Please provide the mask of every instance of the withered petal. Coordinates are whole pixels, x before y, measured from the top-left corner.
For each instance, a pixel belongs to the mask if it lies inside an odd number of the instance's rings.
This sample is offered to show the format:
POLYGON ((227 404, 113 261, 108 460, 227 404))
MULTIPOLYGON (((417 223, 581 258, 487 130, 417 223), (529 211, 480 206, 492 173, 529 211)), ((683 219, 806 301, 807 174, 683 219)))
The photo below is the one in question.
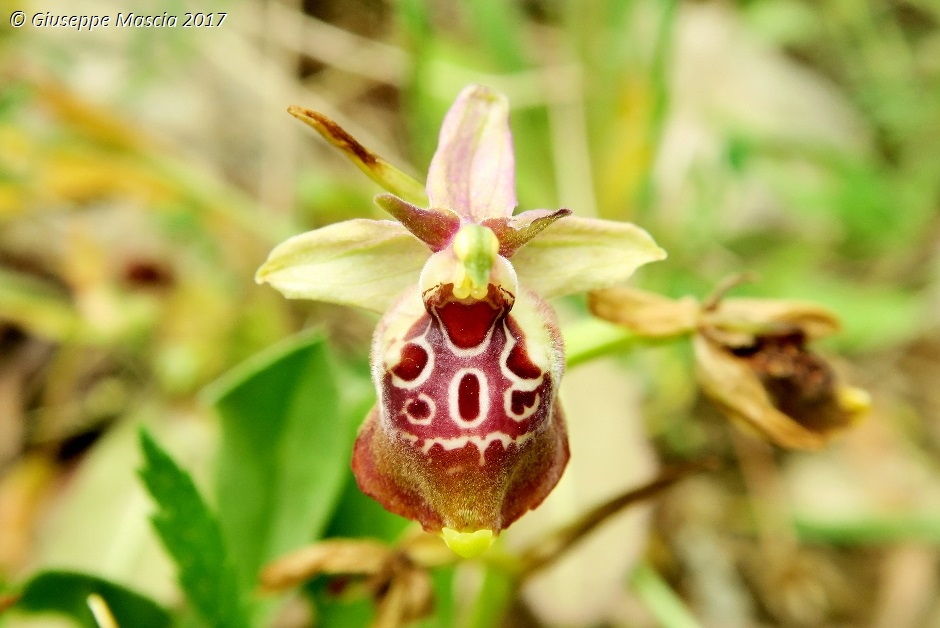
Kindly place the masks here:
POLYGON ((747 364, 713 341, 700 334, 693 338, 696 366, 696 374, 703 392, 732 418, 740 421, 746 426, 756 430, 780 446, 801 449, 818 449, 826 443, 826 435, 809 430, 775 408, 767 392, 756 375, 747 364))
POLYGON ((696 328, 699 318, 701 309, 697 301, 691 297, 675 300, 656 294, 622 286, 595 291, 588 294, 588 308, 597 317, 626 327, 638 335, 657 338, 674 336, 690 332, 696 328))
POLYGON ((342 540, 326 540, 294 551, 268 564, 261 573, 260 580, 263 589, 271 592, 289 589, 317 575, 323 574, 330 575, 346 574, 353 575, 371 575, 377 573, 391 557, 391 551, 387 545, 378 541, 366 539, 344 539, 342 540))

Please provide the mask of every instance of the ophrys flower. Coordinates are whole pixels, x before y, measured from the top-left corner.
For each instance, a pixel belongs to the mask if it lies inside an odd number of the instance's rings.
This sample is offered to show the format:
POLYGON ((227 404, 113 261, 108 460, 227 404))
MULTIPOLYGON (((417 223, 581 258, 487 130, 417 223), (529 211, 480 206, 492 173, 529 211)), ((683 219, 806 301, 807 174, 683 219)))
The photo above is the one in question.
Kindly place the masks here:
POLYGON ((362 426, 353 452, 353 469, 361 489, 393 512, 419 521, 426 530, 442 534, 456 552, 469 555, 484 550, 495 535, 545 498, 559 479, 569 456, 564 419, 556 397, 564 366, 563 346, 554 313, 544 299, 613 285, 626 279, 640 265, 666 257, 645 231, 633 225, 571 216, 569 210, 531 210, 515 216, 515 166, 506 98, 486 88, 474 85, 463 90, 446 116, 427 178, 427 208, 412 204, 423 200, 419 185, 357 142, 337 125, 318 113, 292 107, 292 113, 318 130, 387 190, 399 193, 378 195, 376 203, 400 221, 350 220, 297 236, 278 246, 258 272, 258 282, 268 282, 287 296, 361 306, 385 313, 373 337, 371 361, 378 402, 362 426))

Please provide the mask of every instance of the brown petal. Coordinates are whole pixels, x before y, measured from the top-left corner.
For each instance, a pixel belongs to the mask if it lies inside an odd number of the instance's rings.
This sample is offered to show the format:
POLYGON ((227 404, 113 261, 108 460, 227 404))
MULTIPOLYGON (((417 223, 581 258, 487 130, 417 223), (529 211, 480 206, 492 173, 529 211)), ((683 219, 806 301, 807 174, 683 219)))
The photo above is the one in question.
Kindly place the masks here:
POLYGON ((432 585, 430 577, 426 571, 410 567, 404 567, 393 576, 386 590, 379 596, 374 620, 372 624, 373 628, 395 628, 406 625, 428 615, 432 611, 434 598, 432 585))
POLYGON ((317 575, 328 574, 371 575, 377 573, 390 558, 391 550, 384 544, 377 540, 327 540, 300 549, 284 556, 267 565, 260 575, 262 589, 269 592, 282 591, 293 587, 317 575))
POLYGON ((810 341, 838 332, 841 326, 838 317, 829 310, 810 302, 751 298, 734 298, 722 300, 715 310, 704 312, 703 317, 704 325, 711 328, 717 333, 726 335, 721 339, 724 344, 734 345, 749 344, 755 337, 764 333, 776 333, 792 329, 799 329, 810 341))
POLYGON ((808 429, 776 408, 758 377, 746 362, 712 340, 700 334, 694 337, 693 344, 695 352, 697 377, 704 393, 724 412, 731 418, 757 431, 779 446, 803 449, 816 449, 822 447, 826 440, 825 435, 808 429))
POLYGON ((614 287, 608 289, 591 292, 588 296, 588 307, 593 314, 600 318, 628 328, 638 335, 657 338, 674 336, 689 332, 695 329, 699 318, 700 306, 694 298, 690 297, 674 300, 652 293, 625 287, 614 287))

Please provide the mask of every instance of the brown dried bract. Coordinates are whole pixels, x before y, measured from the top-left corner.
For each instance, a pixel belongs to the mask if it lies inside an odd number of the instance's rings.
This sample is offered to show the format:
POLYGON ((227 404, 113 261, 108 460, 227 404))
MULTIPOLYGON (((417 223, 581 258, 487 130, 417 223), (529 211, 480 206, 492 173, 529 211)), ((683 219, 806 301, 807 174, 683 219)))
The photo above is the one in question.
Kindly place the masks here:
POLYGON ((677 300, 629 288, 614 288, 589 294, 589 308, 597 316, 628 328, 639 336, 654 338, 693 334, 697 377, 704 394, 726 414, 779 446, 808 449, 821 448, 829 437, 854 423, 868 408, 868 396, 864 391, 841 385, 831 366, 821 357, 808 348, 808 342, 839 331, 840 323, 833 313, 813 303, 783 300, 744 298, 724 299, 724 293, 742 280, 739 276, 726 282, 702 305, 690 296, 677 300))
POLYGON ((264 568, 260 576, 261 590, 265 594, 285 591, 317 576, 333 576, 337 591, 370 596, 376 605, 372 627, 391 628, 404 625, 428 615, 433 607, 433 589, 428 569, 455 560, 440 538, 427 534, 408 535, 397 547, 373 539, 328 539, 300 549, 275 560, 264 568), (351 578, 358 583, 351 588, 351 578))
POLYGON ((868 407, 867 394, 861 390, 841 385, 834 371, 826 361, 807 347, 808 341, 838 331, 839 321, 829 310, 811 304, 778 300, 728 299, 717 303, 703 315, 694 343, 697 375, 703 392, 727 415, 756 430, 775 444, 786 447, 809 449, 821 448, 832 435, 852 425, 868 407))

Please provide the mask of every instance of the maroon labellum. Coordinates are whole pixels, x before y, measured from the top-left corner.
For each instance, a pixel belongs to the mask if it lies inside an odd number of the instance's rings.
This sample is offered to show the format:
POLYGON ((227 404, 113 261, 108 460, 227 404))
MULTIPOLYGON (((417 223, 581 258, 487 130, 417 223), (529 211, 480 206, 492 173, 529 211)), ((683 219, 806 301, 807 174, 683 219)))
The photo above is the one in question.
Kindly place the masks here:
POLYGON ((426 294, 423 302, 411 293, 386 315, 376 332, 373 347, 373 375, 380 394, 380 403, 367 420, 356 443, 352 464, 361 488, 392 511, 418 521, 429 531, 439 532, 444 528, 462 531, 490 530, 495 534, 542 501, 558 481, 569 456, 564 421, 555 397, 563 365, 561 340, 553 314, 545 303, 530 293, 517 298, 492 284, 484 300, 456 299, 451 284, 443 284, 426 294), (523 315, 517 318, 511 310, 515 305, 523 315))

